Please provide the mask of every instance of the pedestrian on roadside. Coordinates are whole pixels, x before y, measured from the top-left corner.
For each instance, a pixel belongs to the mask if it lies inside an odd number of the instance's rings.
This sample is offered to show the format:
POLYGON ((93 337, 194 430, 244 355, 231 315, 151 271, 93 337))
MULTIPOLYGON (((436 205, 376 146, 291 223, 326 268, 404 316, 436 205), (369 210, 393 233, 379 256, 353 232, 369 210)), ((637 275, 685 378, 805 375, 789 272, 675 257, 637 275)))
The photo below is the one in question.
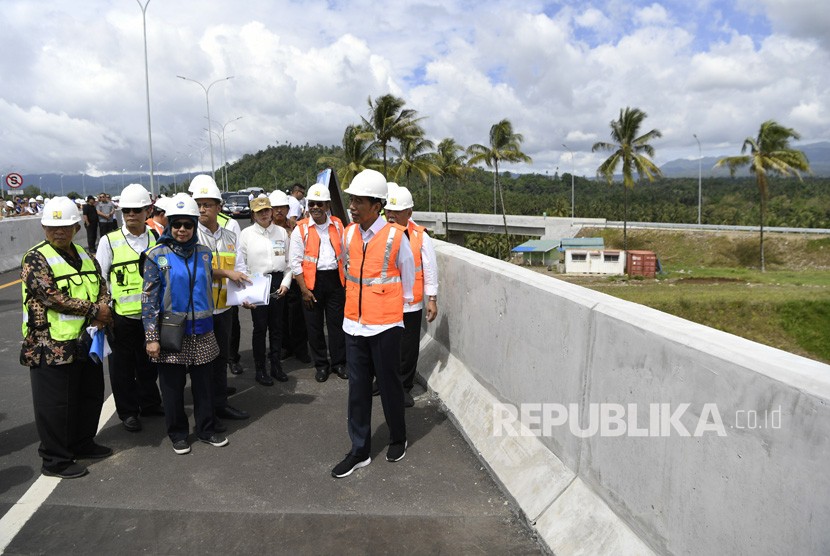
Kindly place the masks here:
POLYGON ((99 236, 103 238, 106 234, 115 229, 115 207, 105 193, 100 193, 96 206, 96 210, 99 218, 99 236))
POLYGON ((112 314, 109 307, 110 297, 98 263, 80 246, 72 242, 80 228, 81 216, 74 202, 61 195, 50 200, 45 204, 41 222, 46 239, 30 249, 23 257, 21 274, 23 301, 23 340, 19 363, 29 367, 36 428, 40 439, 39 454, 42 459, 41 472, 45 475, 69 479, 86 475, 89 470, 75 460, 105 458, 112 454, 112 449, 94 442, 104 399, 103 366, 89 356, 90 340, 86 328, 90 326, 100 329, 112 323, 112 314))
POLYGON ((95 253, 99 229, 99 217, 96 206, 96 201, 94 195, 88 195, 85 203, 82 208, 84 225, 87 237, 88 249, 90 253, 95 253))

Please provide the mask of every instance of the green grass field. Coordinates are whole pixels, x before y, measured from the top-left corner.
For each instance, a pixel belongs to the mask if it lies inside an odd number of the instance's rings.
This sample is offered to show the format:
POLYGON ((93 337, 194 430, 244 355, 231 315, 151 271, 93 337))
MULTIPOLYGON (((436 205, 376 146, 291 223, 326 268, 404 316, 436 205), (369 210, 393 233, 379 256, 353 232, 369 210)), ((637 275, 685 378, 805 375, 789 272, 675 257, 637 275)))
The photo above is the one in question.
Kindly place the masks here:
MULTIPOLYGON (((558 278, 627 300, 649 306, 668 313, 768 345, 830 364, 830 237, 771 234, 765 236, 767 272, 758 271, 758 234, 740 233, 686 232, 644 230, 628 230, 629 248, 653 250, 657 255, 665 271, 654 280, 623 277, 571 276, 556 274, 558 278)), ((604 237, 606 247, 622 247, 622 230, 582 230, 582 237, 604 237)))

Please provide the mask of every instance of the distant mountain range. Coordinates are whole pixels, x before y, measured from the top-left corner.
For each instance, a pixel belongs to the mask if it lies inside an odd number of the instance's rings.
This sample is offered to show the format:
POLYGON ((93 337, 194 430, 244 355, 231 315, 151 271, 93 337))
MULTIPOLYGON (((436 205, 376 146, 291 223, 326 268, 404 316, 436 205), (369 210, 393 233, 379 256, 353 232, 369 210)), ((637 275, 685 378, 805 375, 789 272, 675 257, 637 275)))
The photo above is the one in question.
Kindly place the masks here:
MULTIPOLYGON (((826 177, 830 176, 830 142, 819 142, 806 145, 801 145, 796 147, 806 155, 810 164, 813 176, 826 177)), ((699 159, 677 159, 666 163, 660 167, 666 177, 698 177, 699 159)), ((721 157, 704 157, 701 162, 701 176, 706 177, 729 177, 729 168, 712 168, 721 157)), ((748 169, 744 168, 736 171, 736 176, 741 177, 749 176, 748 169)), ((735 155, 741 154, 736 151, 735 155)))

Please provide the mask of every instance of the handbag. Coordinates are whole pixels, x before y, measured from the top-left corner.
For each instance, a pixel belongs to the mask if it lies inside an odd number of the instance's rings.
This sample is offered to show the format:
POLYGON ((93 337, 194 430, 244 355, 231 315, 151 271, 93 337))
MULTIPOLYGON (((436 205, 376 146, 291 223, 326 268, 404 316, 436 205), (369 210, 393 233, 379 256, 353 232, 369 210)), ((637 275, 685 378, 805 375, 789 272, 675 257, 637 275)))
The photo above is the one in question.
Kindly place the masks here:
POLYGON ((177 314, 167 313, 162 315, 161 319, 160 334, 160 346, 163 351, 174 352, 180 352, 182 348, 183 340, 185 329, 186 314, 177 314))

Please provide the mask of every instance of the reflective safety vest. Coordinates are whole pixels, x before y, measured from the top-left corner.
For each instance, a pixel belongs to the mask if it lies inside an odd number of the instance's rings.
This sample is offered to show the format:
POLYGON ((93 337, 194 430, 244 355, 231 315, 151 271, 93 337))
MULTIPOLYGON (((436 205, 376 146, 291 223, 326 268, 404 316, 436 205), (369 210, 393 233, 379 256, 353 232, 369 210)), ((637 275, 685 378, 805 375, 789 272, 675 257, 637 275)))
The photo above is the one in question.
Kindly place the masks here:
POLYGON ((160 276, 161 310, 162 314, 169 313, 186 316, 185 333, 201 335, 213 330, 213 310, 211 256, 211 251, 206 246, 196 245, 193 253, 188 259, 184 259, 172 251, 168 246, 161 244, 147 251, 146 256, 158 266, 160 276))
MULTIPOLYGON (((141 253, 137 253, 128 243, 121 228, 106 235, 112 249, 112 263, 110 267, 108 278, 111 290, 114 310, 117 314, 124 316, 128 315, 133 316, 141 314, 141 298, 143 287, 143 280, 139 267, 139 260, 141 253)), ((148 249, 156 244, 155 238, 147 227, 146 232, 148 236, 148 249)))
MULTIPOLYGON (((296 223, 299 227, 304 246, 304 251, 302 263, 302 274, 307 288, 313 291, 316 281, 316 273, 321 244, 321 239, 316 227, 311 219, 304 219, 296 223)), ((337 216, 331 216, 328 228, 330 242, 334 250, 340 276, 341 284, 345 286, 345 277, 341 242, 344 230, 342 222, 337 216)))
MULTIPOLYGON (((45 241, 31 248, 44 256, 53 275, 56 287, 71 297, 96 303, 100 290, 100 281, 94 262, 80 246, 73 244, 82 261, 81 270, 77 270, 64 259, 49 243, 45 241)), ((49 333, 52 340, 57 341, 66 341, 80 338, 87 315, 74 315, 61 313, 51 308, 46 309, 47 322, 45 326, 49 328, 49 333)), ((22 286, 23 300, 23 318, 22 333, 25 338, 28 334, 29 321, 28 308, 28 302, 29 296, 24 282, 22 286)))
POLYGON ((411 248, 413 254, 415 267, 415 279, 413 287, 413 300, 409 305, 415 305, 423 301, 424 289, 424 277, 421 250, 423 243, 423 238, 426 228, 422 226, 417 225, 413 222, 409 221, 407 226, 411 248))
MULTIPOLYGON (((210 237, 205 237, 204 233, 199 227, 199 233, 200 243, 206 246, 215 245, 215 249, 211 249, 212 253, 212 269, 232 270, 235 268, 236 254, 236 234, 223 227, 222 237, 217 240, 209 230, 210 237)), ((212 292, 215 310, 219 310, 227 308, 227 279, 223 277, 213 277, 212 292)))
POLYGON ((228 228, 228 225, 231 220, 231 217, 221 212, 220 211, 217 215, 217 220, 220 226, 224 228, 228 228))
POLYGON ((403 320, 403 289, 400 272, 395 262, 397 258, 405 228, 399 225, 387 223, 368 243, 364 243, 357 223, 352 223, 346 230, 346 245, 348 250, 349 262, 346 272, 346 299, 344 316, 350 320, 369 325, 395 324, 403 320))
POLYGON ((151 218, 146 220, 145 224, 149 227, 157 232, 160 237, 164 231, 164 227, 157 221, 153 218, 151 218))

